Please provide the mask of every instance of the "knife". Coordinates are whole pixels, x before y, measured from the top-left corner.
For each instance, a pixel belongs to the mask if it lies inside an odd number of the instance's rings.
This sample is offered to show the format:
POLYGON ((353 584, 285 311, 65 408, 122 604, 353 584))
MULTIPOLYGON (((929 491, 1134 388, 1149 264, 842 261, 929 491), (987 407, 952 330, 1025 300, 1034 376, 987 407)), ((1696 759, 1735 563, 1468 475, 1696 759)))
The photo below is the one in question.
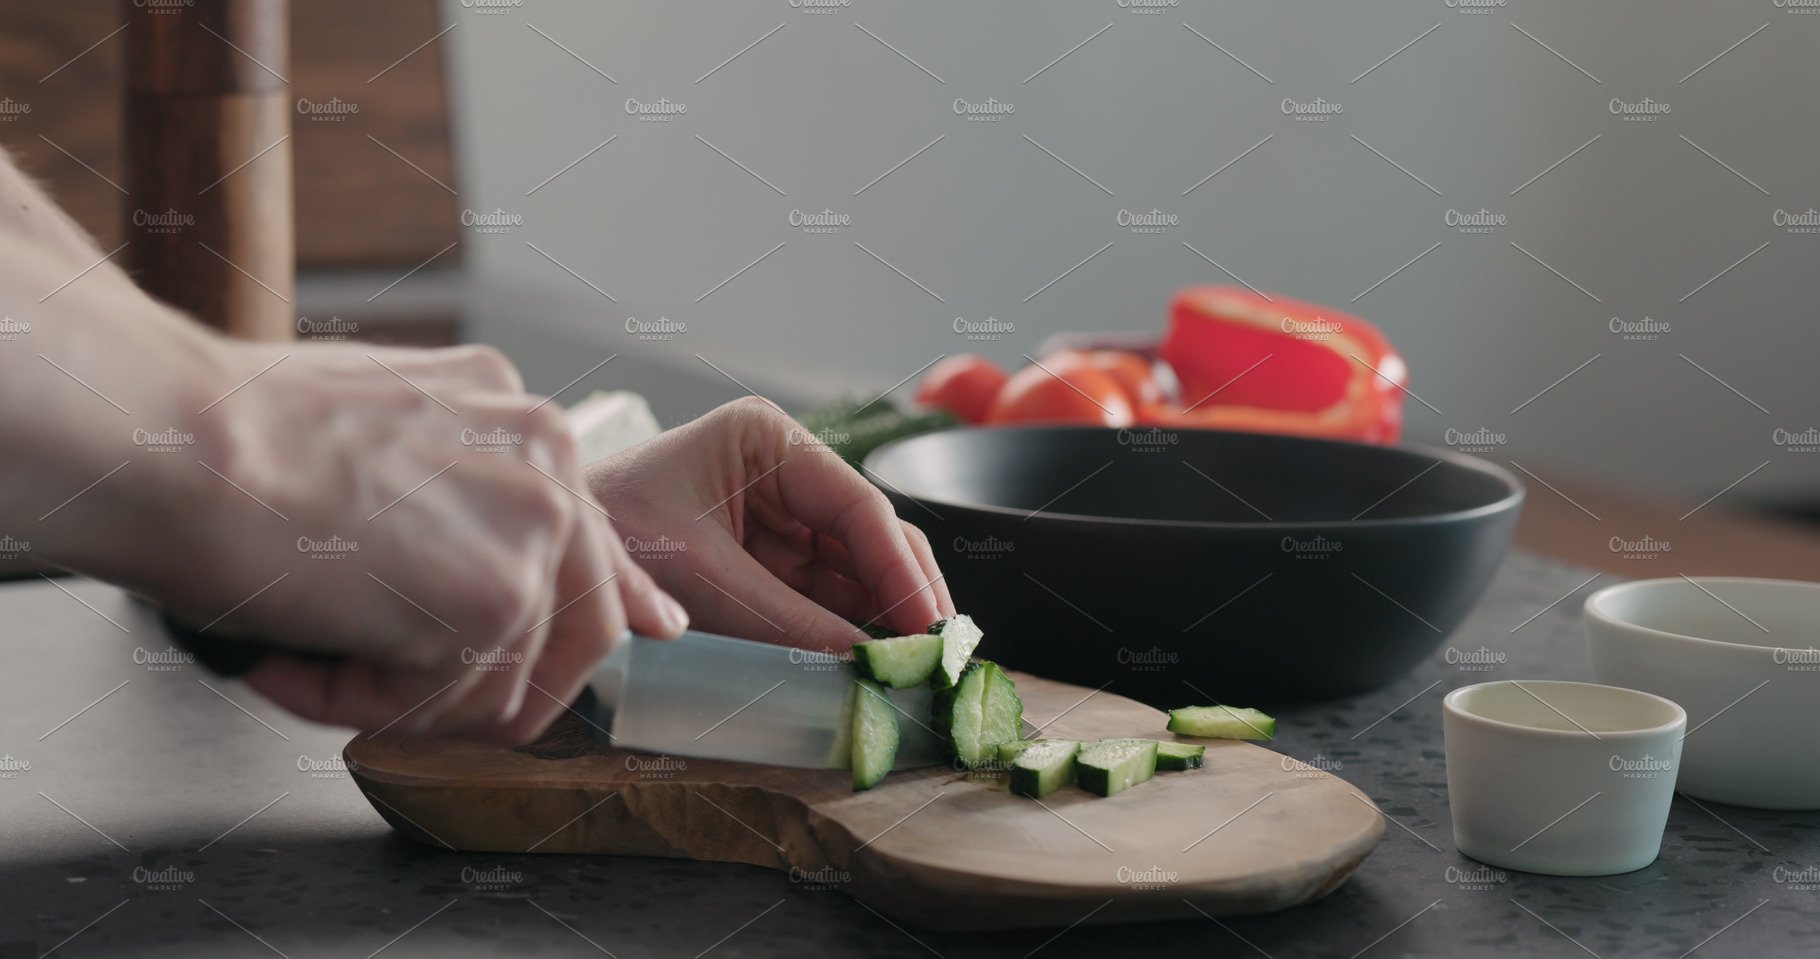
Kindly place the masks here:
MULTIPOLYGON (((676 639, 665 640, 633 635, 599 664, 570 708, 595 740, 619 747, 681 757, 730 760, 801 768, 847 768, 853 670, 845 657, 688 630, 676 639)), ((934 691, 924 686, 885 692, 897 712, 900 743, 893 769, 907 769, 944 762, 940 739, 929 726, 934 691)), ((277 647, 202 633, 165 615, 161 618, 172 639, 212 672, 229 677, 243 674, 277 647)), ((332 654, 284 652, 332 661, 332 654)))

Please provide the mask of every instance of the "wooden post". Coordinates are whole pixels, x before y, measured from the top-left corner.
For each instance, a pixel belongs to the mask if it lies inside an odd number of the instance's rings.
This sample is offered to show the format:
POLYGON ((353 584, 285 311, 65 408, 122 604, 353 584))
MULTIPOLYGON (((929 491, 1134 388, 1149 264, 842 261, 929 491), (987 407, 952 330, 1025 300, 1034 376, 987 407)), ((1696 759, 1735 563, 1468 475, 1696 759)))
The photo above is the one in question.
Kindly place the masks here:
POLYGON ((142 288, 233 336, 265 341, 295 336, 294 282, 295 260, 289 72, 288 0, 121 0, 127 23, 125 155, 128 187, 127 261, 142 288))

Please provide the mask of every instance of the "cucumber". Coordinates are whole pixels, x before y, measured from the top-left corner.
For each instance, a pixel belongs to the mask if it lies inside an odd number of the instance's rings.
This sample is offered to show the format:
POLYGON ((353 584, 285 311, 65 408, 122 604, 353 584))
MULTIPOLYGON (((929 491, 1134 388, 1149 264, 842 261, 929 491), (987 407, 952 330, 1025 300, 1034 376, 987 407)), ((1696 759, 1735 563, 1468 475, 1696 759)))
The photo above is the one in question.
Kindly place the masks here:
POLYGON ((856 644, 853 650, 855 662, 862 676, 891 688, 902 689, 927 683, 940 664, 944 646, 943 638, 932 633, 884 639, 877 639, 856 644))
POLYGON ((997 752, 999 761, 1007 764, 1015 760, 1023 751, 1044 740, 1015 740, 999 744, 997 752))
POLYGON ((907 411, 899 408, 886 398, 852 394, 804 413, 798 418, 801 425, 847 462, 856 466, 875 448, 894 439, 953 426, 959 421, 946 410, 907 411))
POLYGON ((1101 796, 1112 796, 1134 785, 1152 779, 1156 768, 1158 742, 1153 740, 1113 739, 1084 744, 1076 757, 1076 775, 1080 787, 1101 796))
POLYGON ((995 663, 982 661, 966 666, 958 683, 937 693, 933 705, 932 728, 942 737, 945 751, 968 769, 978 768, 998 758, 1000 744, 1017 741, 1021 729, 1022 705, 1016 694, 1015 685, 995 663))
MULTIPOLYGON (((1076 776, 1076 756, 1080 749, 1080 743, 1068 740, 1037 740, 1015 744, 1024 747, 1017 751, 1010 769, 1010 789, 1012 793, 1039 799, 1073 782, 1076 776)), ((1005 746, 1014 744, 1003 744, 999 749, 1002 758, 1005 746)))
POLYGON ((940 739, 944 753, 952 758, 958 758, 957 739, 977 743, 986 688, 985 662, 966 664, 958 682, 935 693, 932 703, 931 728, 940 739))
POLYGON ((856 393, 852 393, 798 415, 798 421, 811 432, 851 425, 887 415, 901 415, 901 411, 888 399, 856 393))
POLYGON ((943 644, 939 669, 931 678, 931 684, 938 689, 951 687, 959 682, 974 652, 983 638, 983 633, 968 615, 957 615, 951 618, 939 621, 930 625, 926 632, 941 637, 943 644))
POLYGON ((835 426, 829 447, 844 460, 857 467, 873 450, 893 440, 957 426, 958 420, 946 410, 935 409, 922 412, 906 413, 890 413, 878 416, 868 416, 850 424, 835 426))
POLYGON ((1017 694, 1015 684, 997 664, 988 662, 985 666, 988 676, 986 693, 982 709, 982 721, 977 752, 984 761, 995 759, 1002 744, 1019 740, 1022 729, 1022 703, 1017 694))
POLYGON ((874 787, 892 769, 899 743, 896 712, 879 686, 864 680, 855 680, 856 689, 852 723, 852 748, 851 761, 854 790, 864 790, 874 787))
POLYGON ((1167 741, 1158 741, 1156 768, 1160 771, 1182 771, 1203 766, 1205 746, 1167 741))
POLYGON ((1275 719, 1257 709, 1221 706, 1192 706, 1170 710, 1167 730, 1180 734, 1204 738, 1251 740, 1269 740, 1274 736, 1275 719))

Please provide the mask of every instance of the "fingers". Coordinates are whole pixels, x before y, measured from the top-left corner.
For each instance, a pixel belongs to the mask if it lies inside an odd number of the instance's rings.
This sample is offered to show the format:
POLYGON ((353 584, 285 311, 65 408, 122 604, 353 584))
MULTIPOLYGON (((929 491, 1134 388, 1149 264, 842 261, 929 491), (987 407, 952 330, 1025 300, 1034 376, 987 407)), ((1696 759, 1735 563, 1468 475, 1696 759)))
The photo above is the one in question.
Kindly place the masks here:
POLYGON ((768 571, 785 585, 846 620, 852 622, 866 621, 882 610, 873 593, 841 571, 845 568, 844 556, 836 557, 814 551, 817 540, 833 543, 805 529, 800 536, 791 536, 761 527, 747 536, 746 549, 768 571))
POLYGON ((906 521, 900 521, 905 536, 921 568, 931 583, 937 606, 942 618, 954 615, 956 610, 944 576, 940 571, 932 548, 927 538, 920 529, 906 521))
POLYGON ((867 637, 841 616, 776 579, 756 558, 732 545, 704 563, 700 561, 679 574, 695 579, 691 594, 691 615, 698 628, 756 641, 844 653, 853 643, 867 637))
POLYGON ((371 661, 355 660, 332 662, 277 653, 266 657, 245 676, 245 684, 285 709, 309 721, 350 726, 370 732, 388 731, 419 731, 430 727, 434 721, 423 711, 455 683, 454 676, 440 683, 429 683, 432 674, 404 670, 371 661))
POLYGON ((647 572, 630 558, 623 542, 609 528, 602 537, 611 566, 620 572, 618 583, 620 595, 625 608, 628 627, 638 634, 658 638, 674 638, 688 627, 690 617, 680 603, 659 587, 647 572))
POLYGON ((540 657, 530 669, 523 706, 510 722, 486 731, 485 738, 511 744, 526 743, 542 732, 572 701, 597 663, 608 653, 626 631, 627 622, 621 586, 624 570, 615 568, 602 531, 603 523, 582 525, 570 546, 556 580, 557 595, 566 597, 549 622, 549 637, 540 657))
POLYGON ((906 536, 905 530, 885 496, 853 469, 830 455, 806 455, 793 458, 778 474, 777 487, 786 510, 805 526, 836 538, 846 549, 860 583, 866 586, 886 605, 885 624, 903 632, 916 632, 943 616, 940 594, 934 591, 932 578, 906 536))

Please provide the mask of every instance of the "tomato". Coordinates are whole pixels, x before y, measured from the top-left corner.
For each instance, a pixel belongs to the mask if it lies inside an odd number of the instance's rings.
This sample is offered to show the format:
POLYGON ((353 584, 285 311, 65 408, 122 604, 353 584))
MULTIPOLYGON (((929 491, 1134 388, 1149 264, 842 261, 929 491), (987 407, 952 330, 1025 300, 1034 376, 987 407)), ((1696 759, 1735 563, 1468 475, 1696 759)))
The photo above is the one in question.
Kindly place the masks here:
POLYGON ((1160 405, 1165 400, 1162 389, 1154 377, 1151 363, 1139 354, 1120 350, 1096 350, 1087 355, 1088 362, 1096 368, 1106 373, 1119 383, 1134 407, 1140 409, 1160 405))
POLYGON ((1010 377, 998 394, 985 418, 991 424, 1041 422, 1129 427, 1134 421, 1133 407, 1119 381, 1110 374, 1071 354, 1059 354, 1027 367, 1010 377))
POLYGON ((916 403, 948 410, 964 422, 976 424, 983 421, 994 399, 1007 381, 1007 372, 989 360, 975 354, 962 354, 945 358, 934 364, 919 383, 915 396, 916 403))

